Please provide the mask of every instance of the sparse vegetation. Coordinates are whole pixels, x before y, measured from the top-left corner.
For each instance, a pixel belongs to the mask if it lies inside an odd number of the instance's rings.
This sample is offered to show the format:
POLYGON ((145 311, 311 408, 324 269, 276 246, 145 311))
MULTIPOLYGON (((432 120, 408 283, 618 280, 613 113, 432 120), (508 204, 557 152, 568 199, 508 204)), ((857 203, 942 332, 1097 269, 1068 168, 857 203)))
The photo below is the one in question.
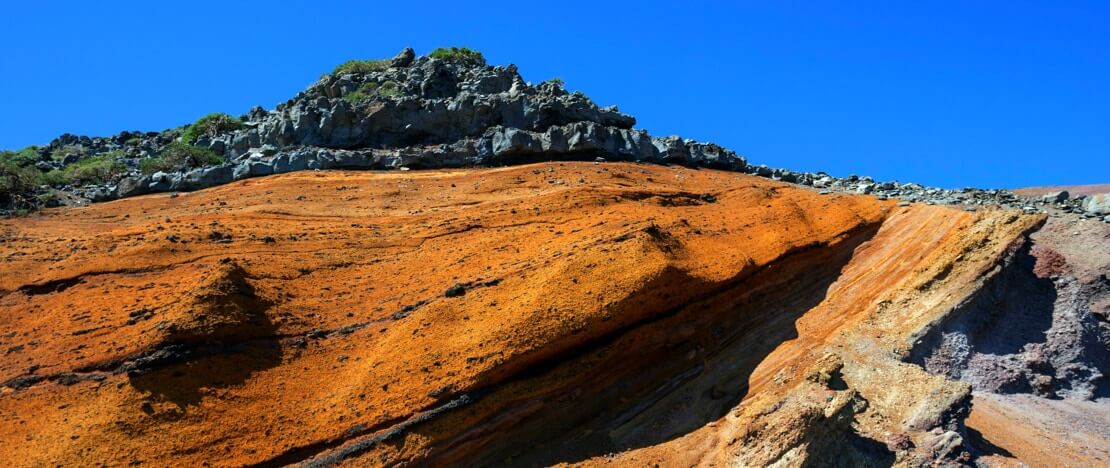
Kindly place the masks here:
POLYGON ((353 104, 361 102, 372 98, 375 96, 400 96, 401 92, 399 84, 393 81, 387 81, 380 84, 376 82, 366 82, 359 86, 359 88, 343 96, 343 99, 353 104))
POLYGON ((65 175, 64 171, 55 169, 41 175, 41 184, 57 187, 58 186, 62 186, 67 184, 68 180, 65 175))
POLYGON ((382 83, 378 89, 378 94, 385 96, 399 96, 401 93, 398 83, 391 81, 387 81, 382 83))
MULTIPOLYGON (((65 182, 74 185, 80 185, 92 183, 112 183, 127 172, 127 167, 116 159, 126 157, 122 151, 111 151, 86 158, 65 167, 63 174, 65 182)), ((57 182, 56 175, 51 175, 52 182, 57 182)), ((44 175, 42 179, 42 183, 47 183, 44 175)))
POLYGON ((349 93, 343 97, 343 99, 353 104, 369 99, 376 93, 379 87, 378 83, 369 81, 360 85, 356 90, 349 93))
POLYGON ((81 146, 64 146, 53 150, 50 154, 51 158, 56 161, 62 161, 71 156, 80 156, 84 155, 85 151, 81 146))
POLYGON ((388 69, 390 61, 386 59, 380 60, 350 60, 339 65, 332 71, 331 75, 352 74, 363 74, 388 69))
POLYGON ((202 136, 213 137, 220 134, 240 129, 244 127, 242 121, 237 118, 224 113, 212 113, 202 117, 192 124, 185 128, 181 137, 184 142, 190 145, 194 143, 202 136))
POLYGON ((484 57, 480 52, 464 47, 453 47, 447 48, 437 48, 427 55, 432 58, 478 65, 487 65, 484 57))
POLYGON ((35 146, 28 146, 28 147, 15 151, 0 151, 0 161, 8 161, 21 167, 30 166, 39 160, 38 148, 35 146))
POLYGON ((224 162, 223 158, 207 149, 179 142, 175 142, 167 146, 157 157, 146 159, 140 162, 140 169, 145 175, 160 171, 167 172, 181 169, 217 165, 224 162))

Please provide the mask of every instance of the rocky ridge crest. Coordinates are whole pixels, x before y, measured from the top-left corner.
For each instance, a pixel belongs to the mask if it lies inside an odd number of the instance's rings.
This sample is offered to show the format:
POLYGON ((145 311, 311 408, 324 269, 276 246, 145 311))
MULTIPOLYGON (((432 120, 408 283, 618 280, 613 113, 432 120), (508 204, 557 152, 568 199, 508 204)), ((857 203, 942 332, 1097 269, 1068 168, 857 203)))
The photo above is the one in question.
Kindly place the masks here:
POLYGON ((63 191, 82 199, 101 201, 158 192, 193 191, 256 176, 315 169, 424 169, 506 165, 549 160, 600 160, 646 162, 726 169, 827 190, 871 194, 881 199, 899 198, 909 202, 962 205, 971 210, 980 205, 999 205, 1031 212, 1058 211, 1078 213, 1090 217, 1110 215, 1087 206, 1102 207, 1082 198, 1054 200, 1020 197, 1006 190, 940 189, 911 183, 877 182, 869 177, 836 178, 822 172, 809 173, 749 164, 745 158, 721 146, 672 136, 658 137, 635 127, 636 119, 612 106, 600 107, 581 92, 569 92, 557 78, 533 85, 523 79, 515 66, 487 66, 482 58, 417 56, 410 47, 390 60, 377 61, 357 70, 336 69, 271 111, 257 106, 242 116, 239 128, 200 136, 192 143, 221 157, 224 163, 202 167, 185 167, 145 174, 139 170, 141 160, 157 156, 181 138, 182 128, 158 132, 125 132, 104 139, 65 134, 38 150, 42 158, 34 166, 43 171, 62 169, 85 158, 112 152, 127 169, 124 175, 102 183, 62 187, 63 191), (68 147, 81 150, 63 158, 50 156, 68 147))

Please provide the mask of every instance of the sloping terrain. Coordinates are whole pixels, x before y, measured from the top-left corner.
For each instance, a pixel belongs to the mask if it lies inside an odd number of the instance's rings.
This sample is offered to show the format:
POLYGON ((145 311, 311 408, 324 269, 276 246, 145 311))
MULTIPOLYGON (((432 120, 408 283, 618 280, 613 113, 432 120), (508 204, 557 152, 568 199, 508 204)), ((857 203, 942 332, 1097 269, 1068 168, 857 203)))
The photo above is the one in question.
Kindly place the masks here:
MULTIPOLYGON (((963 425, 980 381, 951 373, 969 360, 938 361, 935 335, 975 311, 980 297, 1030 255, 1030 238, 1045 218, 1006 210, 961 210, 835 194, 736 173, 651 165, 566 162, 488 169, 393 172, 300 172, 243 181, 188 194, 145 196, 73 209, 59 209, 0 224, 0 424, 0 458, 15 466, 108 464, 248 466, 415 465, 683 464, 915 466, 1022 458, 985 424, 972 433, 963 425)), ((1086 388, 1094 398, 1104 389, 1096 379, 1057 379, 1053 391, 1086 388)), ((1056 362, 1099 367, 1083 356, 1059 356, 1056 362)), ((1081 460, 1100 461, 1097 451, 1078 451, 1081 460)), ((1106 448, 1105 434, 1083 446, 1106 448)), ((1104 313, 1104 295, 1091 313, 1104 313)))
POLYGON ((1087 196, 1110 193, 1110 184, 1088 184, 1090 185, 1047 186, 1031 187, 1016 189, 1012 191, 1018 195, 1030 197, 1042 196, 1048 194, 1066 191, 1073 196, 1087 196))

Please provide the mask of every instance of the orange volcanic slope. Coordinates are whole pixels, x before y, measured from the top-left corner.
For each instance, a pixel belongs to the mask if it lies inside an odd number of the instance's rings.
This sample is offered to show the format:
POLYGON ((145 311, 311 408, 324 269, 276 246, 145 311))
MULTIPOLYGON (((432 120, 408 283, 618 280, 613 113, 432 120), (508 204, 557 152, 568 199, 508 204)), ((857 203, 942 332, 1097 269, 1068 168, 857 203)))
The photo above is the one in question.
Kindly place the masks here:
POLYGON ((550 163, 499 169, 415 172, 303 172, 250 180, 182 196, 148 196, 2 222, 0 283, 0 425, 0 458, 16 466, 114 464, 362 466, 399 463, 550 464, 565 462, 794 464, 818 459, 858 462, 868 446, 898 461, 937 456, 929 447, 936 434, 957 425, 969 389, 900 361, 916 338, 978 284, 1039 219, 1001 211, 970 213, 939 207, 904 207, 862 196, 833 195, 736 173, 634 164, 550 163))

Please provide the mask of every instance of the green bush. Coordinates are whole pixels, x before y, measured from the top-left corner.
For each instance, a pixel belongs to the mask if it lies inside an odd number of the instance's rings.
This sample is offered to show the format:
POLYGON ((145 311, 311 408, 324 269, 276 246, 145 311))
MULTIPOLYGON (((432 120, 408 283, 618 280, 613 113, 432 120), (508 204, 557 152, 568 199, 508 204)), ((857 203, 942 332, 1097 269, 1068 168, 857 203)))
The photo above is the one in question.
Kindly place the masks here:
POLYGON ((216 165, 224 163, 223 158, 207 149, 177 142, 167 146, 157 157, 147 159, 140 161, 140 169, 145 175, 160 171, 165 172, 170 172, 183 169, 216 165))
POLYGON ((353 104, 370 99, 375 96, 401 96, 401 92, 399 84, 393 81, 387 81, 379 85, 377 82, 366 82, 360 85, 358 89, 343 96, 343 99, 353 104))
POLYGON ((40 183, 41 173, 38 169, 31 167, 23 167, 9 160, 0 160, 0 203, 11 205, 20 201, 36 189, 40 183))
POLYGON ((23 149, 15 151, 0 151, 0 161, 6 161, 22 167, 30 166, 40 159, 37 146, 29 146, 23 149))
MULTIPOLYGON (((86 158, 65 167, 63 173, 65 181, 73 185, 81 185, 91 183, 110 183, 116 180, 127 172, 127 167, 116 160, 126 156, 122 151, 113 151, 86 158)), ((57 175, 50 175, 52 179, 57 175)))
POLYGON ((486 61, 480 52, 464 47, 452 47, 450 48, 438 48, 429 53, 429 57, 433 58, 459 62, 478 65, 486 65, 486 61))
POLYGON ((386 59, 380 60, 350 60, 339 65, 332 71, 332 75, 351 74, 364 74, 376 71, 380 71, 388 69, 390 61, 386 59))
POLYGON ((185 128, 181 137, 184 142, 191 145, 196 142, 198 138, 202 136, 213 137, 220 134, 243 128, 244 124, 237 118, 224 113, 212 113, 202 117, 192 124, 185 128))
POLYGON ((69 181, 65 175, 64 171, 55 169, 41 175, 41 179, 40 180, 43 185, 58 186, 66 185, 69 181))
POLYGON ((391 81, 387 81, 382 83, 378 89, 378 94, 385 96, 399 96, 401 93, 398 83, 391 81))
POLYGON ((61 161, 71 155, 81 156, 85 154, 85 150, 79 146, 64 146, 54 150, 50 154, 51 158, 56 161, 61 161))
POLYGON ((345 95, 343 99, 353 104, 369 99, 375 94, 377 93, 379 87, 378 83, 369 81, 360 85, 358 89, 345 95))

